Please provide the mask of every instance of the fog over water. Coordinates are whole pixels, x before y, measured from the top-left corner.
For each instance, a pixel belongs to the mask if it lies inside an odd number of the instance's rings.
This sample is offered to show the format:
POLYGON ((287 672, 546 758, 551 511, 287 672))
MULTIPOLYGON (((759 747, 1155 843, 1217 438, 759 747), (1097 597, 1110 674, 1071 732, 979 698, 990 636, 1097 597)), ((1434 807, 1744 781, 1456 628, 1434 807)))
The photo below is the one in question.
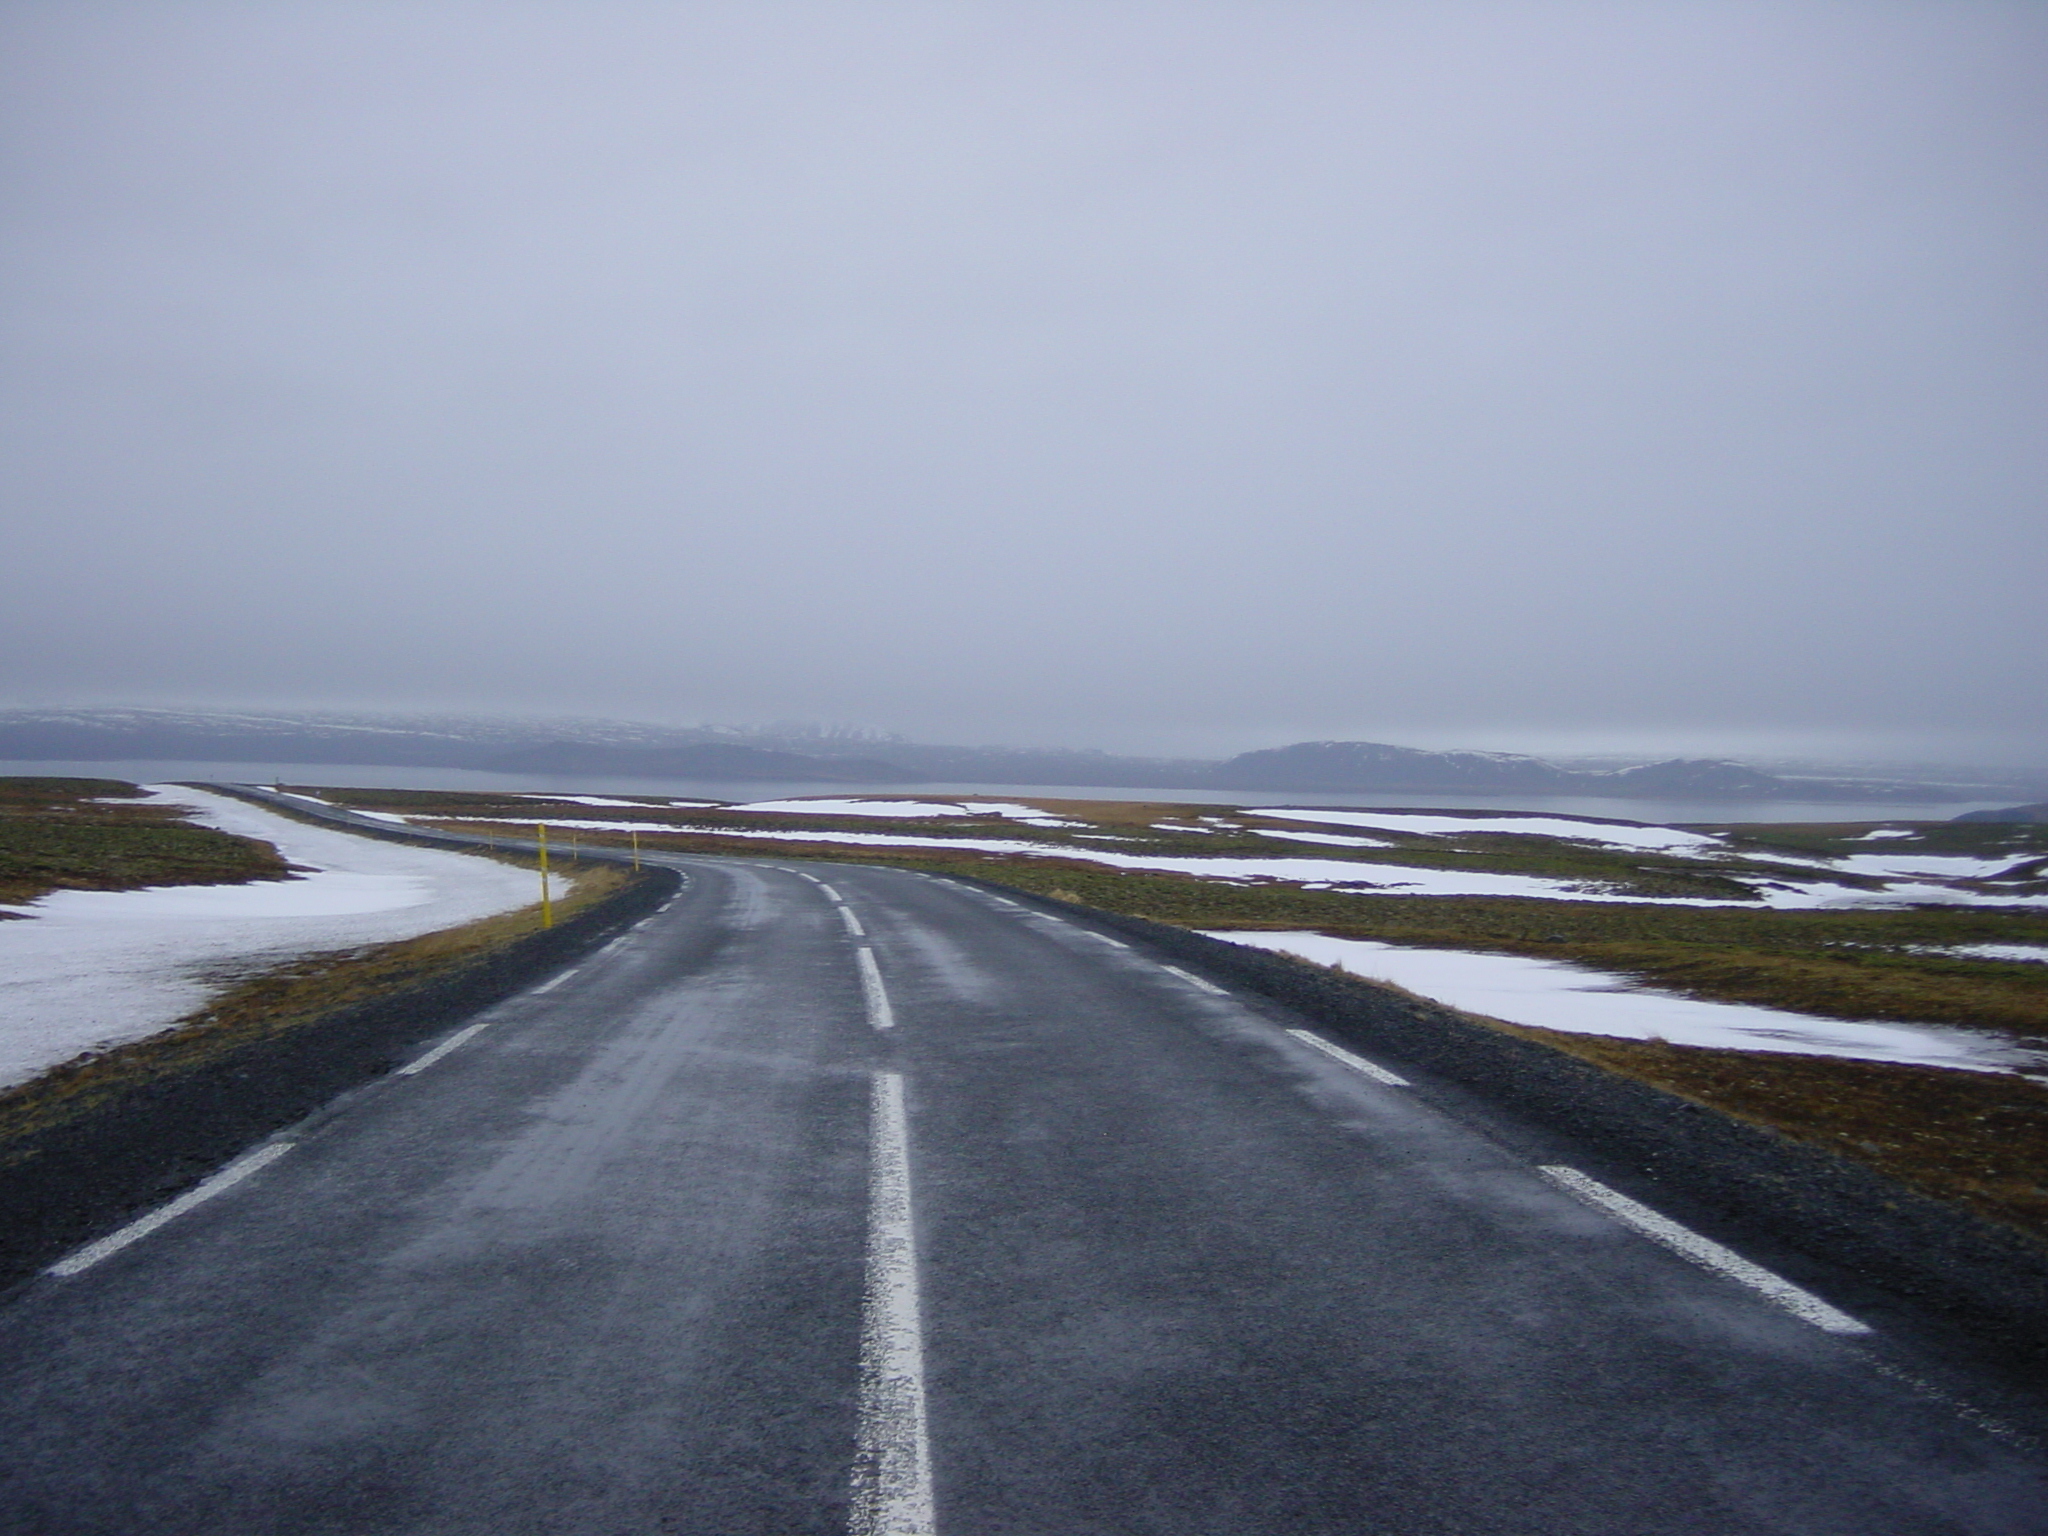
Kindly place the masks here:
POLYGON ((932 739, 1214 756, 1313 737, 1524 751, 2048 764, 2043 506, 2048 6, 1975 0, 1319 3, 633 3, 84 1, 0 6, 0 289, 9 592, 0 609, 0 705, 177 704, 602 715, 670 722, 840 719, 932 739))
POLYGON ((553 773, 514 774, 430 767, 153 761, 0 761, 0 773, 114 778, 139 783, 246 783, 342 788, 388 788, 630 795, 737 802, 820 796, 960 797, 1130 801, 1221 805, 1514 810, 1661 824, 1711 824, 1780 822, 1839 823, 1946 820, 1965 812, 1998 806, 1997 800, 1854 801, 1622 799, 1605 797, 1365 790, 1346 793, 1206 789, 912 782, 880 788, 871 781, 837 784, 814 781, 716 780, 553 773))

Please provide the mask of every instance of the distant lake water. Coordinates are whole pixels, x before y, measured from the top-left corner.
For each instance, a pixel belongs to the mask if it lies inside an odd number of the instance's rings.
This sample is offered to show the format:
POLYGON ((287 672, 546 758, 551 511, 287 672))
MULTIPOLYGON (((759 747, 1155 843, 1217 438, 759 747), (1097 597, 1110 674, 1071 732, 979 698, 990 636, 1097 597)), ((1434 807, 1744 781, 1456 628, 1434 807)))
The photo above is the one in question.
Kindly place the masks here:
POLYGON ((896 797, 954 797, 967 795, 1009 798, 1174 802, 1196 804, 1521 811, 1657 823, 1936 821, 2015 802, 1978 800, 1925 802, 1783 801, 1755 802, 1620 799, 1591 797, 1356 792, 1344 794, 955 783, 892 784, 706 780, 563 774, 514 775, 461 769, 295 764, 150 761, 98 762, 0 761, 0 775, 75 776, 150 782, 205 781, 335 787, 595 793, 743 801, 818 795, 886 795, 896 797))

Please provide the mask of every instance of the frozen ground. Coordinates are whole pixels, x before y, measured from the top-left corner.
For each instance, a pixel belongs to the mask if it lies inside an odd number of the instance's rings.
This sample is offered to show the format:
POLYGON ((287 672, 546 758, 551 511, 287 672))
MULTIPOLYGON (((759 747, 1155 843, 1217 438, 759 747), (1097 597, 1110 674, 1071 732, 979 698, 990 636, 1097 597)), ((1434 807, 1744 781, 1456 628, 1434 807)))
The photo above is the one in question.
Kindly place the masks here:
POLYGON ((801 798, 727 805, 724 810, 754 813, 918 819, 938 817, 997 815, 1032 825, 1061 828, 1083 825, 1054 816, 1040 808, 1013 802, 991 801, 899 801, 852 799, 801 798))
POLYGON ((1476 835, 1544 836, 1634 850, 1695 854, 1725 851, 1725 842, 1717 836, 1664 827, 1623 825, 1565 817, 1438 815, 1314 810, 1280 807, 1247 807, 1247 813, 1265 817, 1298 820, 1320 825, 1340 825, 1431 836, 1476 835))
POLYGON ((1839 1021, 1755 1006, 1711 1002, 1635 987, 1625 978, 1561 962, 1517 956, 1405 947, 1307 932, 1210 931, 1211 937, 1292 954, 1323 964, 1339 964, 1358 977, 1386 980, 1459 1009, 1533 1027, 1638 1040, 1660 1039, 1673 1044, 1920 1064, 1984 1071, 2038 1070, 2048 1066, 2048 1053, 2030 1051, 1998 1036, 1926 1025, 1839 1021))
POLYGON ((84 1052, 147 1037, 171 1025, 238 981, 304 954, 407 939, 530 905, 539 896, 536 875, 486 858, 386 842, 296 821, 235 800, 193 789, 153 789, 156 802, 194 807, 198 823, 272 843, 289 862, 311 871, 293 879, 232 885, 159 887, 125 892, 59 891, 22 907, 0 908, 10 919, 0 921, 0 1084, 20 1082, 84 1052))
MULTIPOLYGON (((1270 838, 1331 846, 1380 848, 1395 846, 1384 839, 1351 836, 1286 829, 1261 828, 1258 835, 1270 838)), ((1211 827, 1187 830, 1215 831, 1211 827)))
MULTIPOLYGON (((837 844, 879 848, 918 848, 1085 861, 1130 870, 1182 873, 1204 878, 1241 881, 1271 879, 1350 888, 1384 888, 1388 893, 1521 896, 1594 901, 1640 901, 1646 899, 1534 876, 1425 869, 1389 864, 1368 864, 1307 858, 1203 857, 1124 853, 1087 845, 1039 843, 997 838, 944 838, 905 833, 722 828, 679 823, 635 823, 642 832, 671 832, 755 840, 837 844)), ((568 830, 624 830, 624 823, 549 818, 548 826, 568 830)), ((503 823, 530 826, 507 818, 463 818, 465 824, 503 823)))
MULTIPOLYGON (((1570 818, 1527 816, 1499 817, 1308 810, 1289 808, 1248 808, 1252 815, 1432 836, 1535 835, 1640 852, 1663 852, 1692 857, 1722 857, 1768 863, 1800 863, 1883 879, 1935 878, 1973 880, 1991 879, 2018 865, 2039 859, 2038 853, 2004 853, 1996 855, 1922 854, 1883 851, 1836 856, 1743 845, 1718 835, 1657 826, 1631 826, 1570 818)), ((1858 839, 1912 837, 1913 831, 1880 831, 1858 839)))
MULTIPOLYGON (((537 793, 522 794, 518 797, 553 803, 568 803, 601 808, 625 808, 645 810, 650 808, 650 799, 631 800, 589 795, 537 793)), ((657 799, 654 803, 675 806, 709 806, 719 802, 689 800, 657 799)))
MULTIPOLYGON (((1540 876, 1333 859, 1238 856, 1207 857, 1123 852, 1077 843, 1042 843, 1000 838, 951 838, 880 830, 873 832, 714 827, 675 821, 604 821, 563 818, 464 818, 464 824, 530 826, 539 821, 559 830, 621 832, 630 825, 645 833, 677 833, 751 840, 834 844, 877 848, 921 848, 1015 856, 1077 860, 1134 871, 1174 873, 1228 881, 1276 880, 1369 894, 1513 897, 1592 902, 1712 907, 1738 904, 1711 898, 1651 897, 1596 883, 1577 883, 1540 876)), ((2045 896, 1981 892, 1912 877, 1881 890, 1865 890, 1818 880, 1807 882, 1752 876, 1762 907, 1788 910, 1929 904, 2048 906, 2045 896)), ((388 813, 368 813, 400 824, 408 818, 388 813)))
POLYGON ((2048 946, 2013 943, 1984 943, 1928 948, 1920 952, 1984 959, 2027 963, 2048 964, 2048 946))
MULTIPOLYGON (((1603 847, 1621 853, 1655 852, 1707 860, 1713 874, 1748 885, 1761 908, 1787 910, 1938 905, 2048 906, 2048 895, 1973 888, 1963 883, 1998 875, 2039 855, 1979 856, 1878 851, 1837 857, 1746 848, 1720 836, 1678 828, 1555 816, 1334 810, 1262 806, 1241 813, 1251 817, 1453 839, 1462 852, 1475 852, 1468 840, 1511 834, 1603 847), (1881 890, 1840 883, 1839 874, 1885 881, 1881 890)), ((1078 833, 1075 841, 1030 841, 1015 837, 937 837, 922 829, 804 830, 786 827, 710 827, 672 818, 688 808, 612 802, 608 808, 636 808, 638 831, 781 842, 827 843, 879 849, 915 848, 1033 858, 1076 859, 1109 867, 1234 882, 1275 881, 1368 894, 1495 897, 1706 907, 1737 905, 1726 898, 1647 896, 1616 883, 1501 871, 1436 868, 1345 856, 1340 850, 1393 847, 1369 835, 1268 826, 1209 816, 1202 827, 1171 817, 1158 825, 1173 832, 1255 830, 1260 836, 1330 849, 1327 858, 1242 855, 1211 857, 1104 848, 1101 843, 1131 841, 1123 832, 1078 833)), ((730 804, 721 809, 762 816, 847 816, 887 821, 998 815, 1022 828, 1071 830, 1088 825, 1024 803, 987 799, 799 797, 730 804)), ((621 832, 626 823, 544 815, 536 817, 461 817, 462 822, 526 827, 538 821, 561 831, 621 832)), ((363 812, 396 824, 423 818, 386 812, 363 812)))

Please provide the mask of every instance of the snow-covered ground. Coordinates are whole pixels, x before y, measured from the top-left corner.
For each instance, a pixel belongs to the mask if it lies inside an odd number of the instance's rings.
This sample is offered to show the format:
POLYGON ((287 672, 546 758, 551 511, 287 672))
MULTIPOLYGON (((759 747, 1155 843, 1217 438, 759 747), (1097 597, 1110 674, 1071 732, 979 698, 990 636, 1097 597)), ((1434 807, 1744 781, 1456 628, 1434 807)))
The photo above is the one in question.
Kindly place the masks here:
MULTIPOLYGON (((1223 880, 1278 880, 1407 894, 1502 895, 1590 901, 1642 901, 1646 898, 1588 889, 1541 877, 1471 871, 1452 871, 1328 860, 1243 857, 1203 857, 1124 853, 1087 845, 1038 843, 998 838, 952 838, 888 832, 856 832, 708 827, 688 823, 633 823, 643 832, 670 832, 753 840, 822 843, 880 848, 919 848, 1075 860, 1140 871, 1172 872, 1223 880)), ((623 831, 626 823, 549 818, 547 825, 557 829, 623 831)), ((507 818, 464 818, 465 824, 533 825, 507 818)))
POLYGON ((1963 957, 2029 963, 2048 964, 2048 946, 2017 943, 1983 943, 1923 948, 1920 953, 1956 955, 1963 957))
POLYGON ((1757 1006, 1710 1002, 1634 986, 1626 978, 1561 962, 1517 956, 1406 947, 1308 932, 1211 931, 1211 937, 1292 954, 1323 964, 1340 964, 1356 976, 1387 981, 1462 1010, 1533 1027, 1638 1040, 1660 1039, 1673 1044, 1922 1064, 1982 1071, 2038 1070, 2048 1066, 2048 1053, 2027 1050, 1995 1035, 1929 1025, 1839 1021, 1757 1006))
POLYGON ((625 808, 643 810, 649 809, 651 804, 692 807, 716 805, 720 802, 699 800, 647 799, 631 800, 589 795, 542 793, 523 793, 517 797, 553 803, 565 803, 604 808, 625 808))
MULTIPOLYGON (((1539 876, 1315 858, 1208 857, 1122 852, 1075 843, 1039 843, 999 838, 951 838, 890 831, 863 832, 717 827, 671 821, 602 821, 565 818, 463 818, 465 824, 531 826, 538 820, 555 829, 621 832, 630 825, 645 833, 675 833, 772 842, 824 843, 878 848, 918 848, 1082 861, 1135 871, 1173 873, 1227 881, 1287 881, 1318 889, 1340 889, 1365 894, 1523 897, 1554 900, 1706 907, 1737 905, 1715 898, 1652 897, 1598 884, 1584 884, 1539 876)), ((1763 907, 1788 910, 1929 904, 2048 906, 2048 896, 1977 892, 1916 878, 1875 891, 1820 880, 1806 882, 1751 876, 1763 907)), ((407 818, 380 813, 396 823, 407 818)))
MULTIPOLYGON (((312 872, 285 880, 210 886, 171 886, 119 892, 59 891, 20 907, 0 909, 0 1012, 0 1084, 23 1081, 78 1054, 156 1034, 237 982, 304 954, 407 939, 526 906, 539 899, 536 875, 483 857, 398 844, 305 824, 227 797, 183 788, 156 788, 152 799, 194 808, 197 823, 274 844, 287 861, 312 872)), ((557 879, 558 898, 569 886, 557 879)))
MULTIPOLYGON (((2012 868, 2019 857, 1871 852, 1837 857, 1749 848, 1721 836, 1675 828, 1554 816, 1327 810, 1319 808, 1260 807, 1244 813, 1256 817, 1466 840, 1504 834, 1553 838, 1625 852, 1656 852, 1709 860, 1712 872, 1748 885, 1763 908, 1786 910, 1903 906, 1916 904, 2048 906, 2048 895, 1972 889, 1956 882, 1980 880, 2012 868), (1839 874, 1887 881, 1877 890, 1839 882, 1839 874)), ((1170 873, 1231 882, 1274 881, 1369 894, 1496 897, 1706 907, 1737 905, 1726 898, 1649 896, 1612 883, 1507 872, 1439 868, 1343 857, 1333 850, 1395 847, 1371 836, 1284 827, 1248 828, 1240 822, 1207 815, 1208 828, 1168 819, 1159 825, 1171 831, 1257 831, 1264 837, 1331 848, 1331 857, 1211 856, 1114 851, 1100 843, 1128 841, 1122 833, 1080 833, 1088 842, 1034 842, 1005 837, 940 838, 922 830, 825 831, 779 827, 711 827, 674 818, 686 803, 662 807, 611 801, 610 808, 636 808, 644 814, 629 824, 641 832, 1065 859, 1136 871, 1170 873)), ((729 804, 723 810, 777 816, 849 816, 882 821, 995 815, 1032 828, 1071 829, 1087 826, 1024 803, 982 799, 799 798, 729 804)), ((543 815, 535 817, 462 817, 465 822, 527 828, 539 821, 559 831, 621 832, 629 823, 543 815)), ((427 817, 363 812, 398 825, 427 817)))
MULTIPOLYGON (((1935 878, 1979 880, 1995 877, 2017 865, 2040 858, 2038 853, 2006 853, 1997 855, 1925 854, 1880 851, 1839 856, 1743 845, 1719 835, 1658 826, 1632 826, 1574 818, 1527 816, 1474 816, 1333 811, 1287 808, 1254 808, 1252 815, 1432 836, 1512 835, 1538 836, 1641 852, 1665 852, 1684 856, 1808 864, 1881 879, 1935 878)), ((1913 831, 1879 831, 1858 839, 1910 837, 1913 831)))
POLYGON ((1477 835, 1543 836, 1633 850, 1690 854, 1722 852, 1726 845, 1717 836, 1664 827, 1624 825, 1566 817, 1520 816, 1486 816, 1335 811, 1279 807, 1247 807, 1248 814, 1327 825, 1337 825, 1432 836, 1477 835))
POLYGON ((874 799, 799 798, 727 805, 724 810, 750 813, 917 819, 942 817, 995 815, 1037 826, 1061 828, 1083 825, 1051 814, 1038 807, 1013 802, 991 801, 893 801, 874 799))
MULTIPOLYGON (((1361 837, 1286 829, 1262 828, 1258 830, 1260 836, 1282 840, 1333 846, 1381 848, 1395 846, 1384 839, 1361 837)), ((1191 828, 1178 830, 1215 831, 1211 828, 1191 828)))
POLYGON ((2008 853, 1995 856, 1940 854, 1877 853, 1846 855, 1832 861, 1833 867, 1849 873, 1883 878, 1932 877, 1943 879, 1983 880, 1997 877, 2019 865, 2039 861, 2039 853, 2008 853))

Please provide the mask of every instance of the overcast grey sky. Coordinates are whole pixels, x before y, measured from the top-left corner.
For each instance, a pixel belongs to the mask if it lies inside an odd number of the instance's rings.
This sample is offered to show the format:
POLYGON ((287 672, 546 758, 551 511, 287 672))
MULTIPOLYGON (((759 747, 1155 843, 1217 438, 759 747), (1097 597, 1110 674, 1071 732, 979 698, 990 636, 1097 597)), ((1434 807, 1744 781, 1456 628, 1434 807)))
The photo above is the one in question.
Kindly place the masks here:
POLYGON ((1209 753, 1326 735, 1527 750, 1874 750, 2045 758, 2043 501, 2048 5, 2028 3, 1287 3, 786 3, 21 1, 0 5, 8 507, 0 703, 215 702, 569 712, 679 721, 821 717, 940 738, 1209 753))

